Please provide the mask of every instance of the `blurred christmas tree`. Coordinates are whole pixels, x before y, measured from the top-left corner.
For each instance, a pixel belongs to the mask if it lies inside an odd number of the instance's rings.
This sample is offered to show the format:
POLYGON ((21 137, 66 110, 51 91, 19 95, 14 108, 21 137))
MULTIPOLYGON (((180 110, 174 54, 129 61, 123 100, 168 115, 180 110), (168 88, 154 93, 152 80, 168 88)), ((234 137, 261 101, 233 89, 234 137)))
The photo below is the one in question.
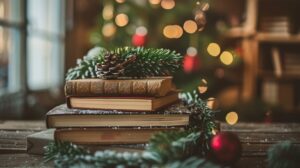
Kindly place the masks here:
POLYGON ((206 0, 191 0, 187 1, 163 0, 103 0, 102 3, 103 9, 99 16, 99 23, 91 34, 91 43, 109 49, 113 49, 117 47, 130 46, 141 46, 157 48, 167 48, 182 53, 185 57, 183 65, 185 71, 177 76, 185 76, 186 82, 179 82, 179 85, 185 85, 185 88, 195 88, 199 82, 199 76, 206 76, 213 79, 216 75, 221 77, 224 70, 228 64, 234 64, 238 62, 238 59, 233 59, 233 52, 227 52, 227 62, 220 59, 221 61, 216 60, 221 53, 221 49, 219 45, 215 43, 211 48, 213 55, 207 52, 209 44, 218 40, 219 34, 216 27, 216 23, 221 17, 208 10, 212 1, 206 0))

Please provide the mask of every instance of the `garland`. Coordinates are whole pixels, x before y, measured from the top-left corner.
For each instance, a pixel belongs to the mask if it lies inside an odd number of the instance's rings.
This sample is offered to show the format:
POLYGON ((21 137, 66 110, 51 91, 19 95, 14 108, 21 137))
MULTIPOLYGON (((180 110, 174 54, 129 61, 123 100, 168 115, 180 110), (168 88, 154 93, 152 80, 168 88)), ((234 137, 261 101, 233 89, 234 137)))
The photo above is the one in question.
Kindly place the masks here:
POLYGON ((204 158, 209 150, 209 142, 213 135, 213 130, 217 128, 214 119, 215 112, 206 106, 206 102, 201 99, 196 91, 192 93, 184 93, 180 96, 182 100, 191 111, 191 120, 188 129, 184 131, 161 132, 154 135, 150 140, 145 150, 142 154, 124 152, 122 153, 109 150, 103 151, 98 151, 93 154, 74 144, 65 142, 57 142, 49 144, 46 148, 45 157, 46 161, 53 160, 56 167, 134 167, 172 167, 176 168, 183 167, 220 167, 212 163, 204 158))
POLYGON ((161 76, 165 76, 174 74, 177 71, 181 69, 182 55, 173 51, 166 49, 145 48, 141 47, 125 47, 117 48, 111 51, 109 51, 101 47, 96 47, 92 49, 82 59, 78 59, 77 64, 75 67, 69 69, 66 76, 66 80, 70 80, 84 78, 96 78, 97 74, 97 70, 96 65, 103 63, 104 55, 108 52, 112 53, 117 54, 120 60, 124 61, 133 55, 136 55, 137 57, 136 61, 127 66, 126 67, 123 75, 127 77, 134 77, 141 78, 139 77, 161 76))

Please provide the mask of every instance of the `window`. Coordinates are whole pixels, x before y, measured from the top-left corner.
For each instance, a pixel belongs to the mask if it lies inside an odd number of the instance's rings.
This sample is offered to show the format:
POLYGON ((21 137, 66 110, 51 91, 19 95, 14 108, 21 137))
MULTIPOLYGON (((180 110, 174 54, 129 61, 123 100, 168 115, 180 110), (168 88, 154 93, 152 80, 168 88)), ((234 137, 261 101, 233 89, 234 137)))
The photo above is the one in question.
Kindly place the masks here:
POLYGON ((22 36, 22 28, 24 31, 24 24, 22 16, 22 0, 0 0, 0 94, 8 92, 15 92, 21 89, 21 67, 22 69, 21 60, 21 56, 22 46, 21 42, 23 37, 22 36))
POLYGON ((64 77, 64 37, 65 1, 59 0, 29 0, 25 1, 21 0, 0 0, 0 94, 17 92, 26 88, 27 83, 30 90, 36 90, 45 89, 62 85, 64 77), (25 21, 25 17, 27 21, 27 24, 25 21))
POLYGON ((58 86, 62 84, 64 80, 64 30, 65 20, 64 9, 64 1, 58 0, 28 0, 27 8, 28 22, 27 50, 28 65, 27 68, 28 85, 31 90, 48 89, 46 88, 58 86))

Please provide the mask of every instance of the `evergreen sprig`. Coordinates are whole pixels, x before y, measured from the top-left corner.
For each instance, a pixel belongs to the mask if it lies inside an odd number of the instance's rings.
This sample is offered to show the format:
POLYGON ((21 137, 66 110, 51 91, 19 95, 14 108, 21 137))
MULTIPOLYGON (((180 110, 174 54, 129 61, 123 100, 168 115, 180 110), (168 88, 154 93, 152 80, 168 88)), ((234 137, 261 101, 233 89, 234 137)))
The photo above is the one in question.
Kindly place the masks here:
POLYGON ((108 150, 104 151, 99 151, 93 154, 71 143, 56 142, 47 146, 45 159, 49 160, 53 159, 56 167, 118 167, 164 167, 172 167, 176 168, 183 167, 186 165, 193 167, 200 165, 204 167, 208 165, 214 165, 205 159, 206 153, 209 149, 208 142, 212 136, 212 130, 215 129, 214 117, 214 111, 210 110, 206 105, 206 102, 199 98, 197 92, 182 94, 181 97, 191 111, 191 119, 190 126, 187 130, 163 132, 155 134, 150 140, 148 145, 142 154, 124 152, 122 153, 108 150))
POLYGON ((137 57, 136 61, 125 67, 123 75, 125 77, 131 77, 135 78, 155 76, 161 76, 172 75, 177 71, 181 69, 182 55, 173 51, 166 49, 145 48, 141 47, 125 47, 117 48, 111 51, 107 51, 105 48, 97 47, 88 52, 87 56, 84 56, 83 60, 80 59, 75 67, 68 70, 66 77, 66 80, 80 79, 85 78, 96 78, 96 67, 97 63, 102 64, 105 53, 109 52, 117 54, 120 58, 120 61, 124 61, 133 55, 136 55, 137 57))
POLYGON ((268 157, 267 155, 268 164, 268 168, 297 168, 300 166, 300 162, 299 158, 300 154, 300 147, 293 144, 289 141, 285 141, 280 143, 279 143, 272 146, 270 148, 268 151, 268 157))

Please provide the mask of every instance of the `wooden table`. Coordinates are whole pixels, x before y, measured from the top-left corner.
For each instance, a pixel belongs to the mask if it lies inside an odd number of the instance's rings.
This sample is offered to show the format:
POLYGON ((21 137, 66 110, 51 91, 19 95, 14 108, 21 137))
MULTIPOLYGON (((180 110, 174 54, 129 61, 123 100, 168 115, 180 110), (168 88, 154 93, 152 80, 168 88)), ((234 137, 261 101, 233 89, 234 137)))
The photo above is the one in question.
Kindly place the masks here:
MULTIPOLYGON (((232 126, 222 123, 221 128, 222 131, 232 131, 238 134, 242 142, 243 146, 243 153, 242 157, 237 166, 245 168, 264 167, 266 166, 266 151, 268 147, 275 143, 285 140, 289 140, 300 145, 300 124, 268 124, 240 123, 232 126)), ((51 163, 44 164, 42 156, 35 155, 31 155, 26 153, 26 136, 31 134, 45 129, 44 121, 0 121, 0 167, 52 167, 51 163)))

